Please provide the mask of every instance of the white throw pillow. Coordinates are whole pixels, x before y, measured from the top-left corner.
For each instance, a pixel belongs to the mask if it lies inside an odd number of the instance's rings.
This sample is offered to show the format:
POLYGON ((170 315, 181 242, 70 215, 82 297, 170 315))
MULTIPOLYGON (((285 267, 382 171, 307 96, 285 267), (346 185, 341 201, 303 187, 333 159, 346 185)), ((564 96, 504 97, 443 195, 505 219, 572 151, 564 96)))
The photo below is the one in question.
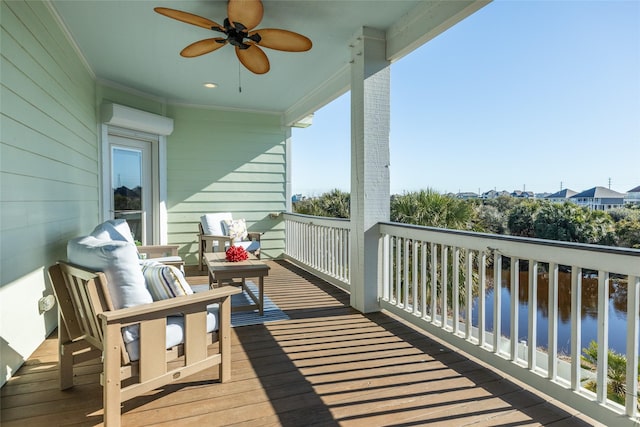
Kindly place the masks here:
MULTIPOLYGON (((93 236, 87 236, 69 240, 67 247, 67 259, 72 263, 92 270, 104 272, 108 283, 109 292, 115 309, 125 308, 153 302, 153 299, 146 286, 139 262, 136 248, 134 244, 124 241, 118 241, 100 240, 93 236)), ((130 342, 138 337, 138 326, 134 326, 123 329, 123 337, 126 342, 130 342)))
POLYGON ((201 216, 201 223, 203 228, 204 234, 222 236, 226 234, 223 228, 223 222, 226 220, 232 220, 232 214, 228 212, 224 213, 220 213, 208 214, 201 216))
POLYGON ((91 234, 93 236, 101 240, 113 240, 126 241, 131 243, 135 243, 133 235, 128 224, 125 219, 112 219, 104 222, 95 227, 91 234))
POLYGON ((178 296, 194 294, 191 288, 187 282, 181 270, 174 266, 170 265, 165 265, 159 262, 151 261, 142 263, 142 272, 146 282, 146 285, 154 301, 162 300, 178 296))
POLYGON ((139 262, 136 247, 132 243, 121 241, 111 241, 99 240, 92 236, 87 236, 70 240, 67 247, 67 257, 70 262, 90 269, 104 272, 108 281, 111 298, 116 309, 125 308, 152 302, 152 298, 146 287, 139 262))
POLYGON ((245 219, 238 219, 234 220, 224 220, 225 234, 229 236, 233 241, 241 241, 246 239, 248 234, 245 219))

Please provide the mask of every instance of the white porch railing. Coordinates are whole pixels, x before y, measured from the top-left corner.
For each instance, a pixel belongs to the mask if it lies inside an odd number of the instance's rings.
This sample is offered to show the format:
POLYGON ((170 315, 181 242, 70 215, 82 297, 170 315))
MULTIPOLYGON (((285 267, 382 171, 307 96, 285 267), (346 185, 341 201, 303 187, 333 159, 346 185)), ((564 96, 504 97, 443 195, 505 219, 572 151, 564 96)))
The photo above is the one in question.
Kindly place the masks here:
POLYGON ((296 214, 284 213, 286 239, 285 254, 288 259, 318 276, 343 289, 348 290, 350 281, 349 255, 350 247, 350 221, 345 219, 328 218, 296 214))
MULTIPOLYGON (((640 294, 640 250, 577 244, 387 223, 381 223, 379 253, 382 274, 379 299, 382 308, 416 325, 450 345, 479 359, 607 425, 638 425, 638 361, 640 294), (610 329, 609 294, 613 282, 626 287, 626 329, 626 362, 625 405, 615 403, 607 397, 609 333, 610 329), (591 285, 596 294, 598 360, 596 372, 587 371, 581 367, 581 355, 589 343, 581 342, 582 325, 583 293, 591 285), (563 308, 570 311, 570 341, 568 355, 558 350, 558 327, 562 319, 559 301, 566 303, 563 308), (539 298, 547 300, 547 328, 538 328, 539 291, 545 287, 549 290, 539 298), (527 303, 526 339, 519 339, 519 305, 527 303), (597 386, 595 394, 584 388, 584 379, 595 380, 597 386), (502 300, 502 288, 508 289, 509 300, 502 300), (565 277, 569 282, 565 287, 562 281, 565 277)), ((349 291, 349 221, 285 213, 287 258, 317 275, 349 291)))
POLYGON ((638 423, 638 326, 640 299, 640 251, 636 250, 511 237, 386 223, 380 225, 382 276, 381 306, 443 340, 593 418, 608 425, 633 425, 638 423), (627 283, 627 313, 626 332, 626 392, 625 407, 607 399, 608 341, 610 314, 608 309, 610 283, 615 278, 616 283, 627 283), (583 277, 597 277, 597 324, 598 362, 595 374, 580 368, 582 350, 590 344, 581 342, 581 325, 583 305, 581 300, 583 277), (559 295, 559 270, 565 275, 570 274, 570 315, 571 329, 570 352, 564 357, 558 353, 559 295), (548 321, 546 349, 526 343, 539 343, 537 321, 539 277, 548 282, 548 321), (521 342, 518 338, 519 313, 521 281, 525 281, 528 295, 527 339, 521 342), (597 383, 597 393, 587 392, 582 381, 588 376, 597 383), (503 301, 501 295, 504 282, 510 287, 510 301, 503 301), (509 337, 500 332, 502 321, 509 322, 509 337), (485 316, 489 310, 493 313, 491 321, 485 316), (493 281, 486 273, 492 271, 493 281))

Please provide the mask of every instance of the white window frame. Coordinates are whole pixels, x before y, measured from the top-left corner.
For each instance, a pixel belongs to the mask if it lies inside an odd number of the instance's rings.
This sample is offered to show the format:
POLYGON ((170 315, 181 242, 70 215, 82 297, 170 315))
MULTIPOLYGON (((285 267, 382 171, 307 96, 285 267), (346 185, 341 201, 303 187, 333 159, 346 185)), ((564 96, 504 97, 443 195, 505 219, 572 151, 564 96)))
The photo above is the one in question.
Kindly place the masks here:
POLYGON ((101 221, 111 218, 112 214, 110 210, 111 202, 111 174, 109 133, 123 137, 151 141, 152 207, 152 218, 153 224, 152 235, 145 244, 167 244, 167 215, 166 202, 167 196, 166 191, 167 185, 166 168, 167 164, 166 155, 166 136, 146 133, 104 124, 101 127, 101 199, 101 221))
POLYGON ((167 244, 168 239, 167 193, 167 143, 166 136, 171 134, 173 130, 173 119, 133 108, 112 103, 106 103, 101 106, 101 140, 100 159, 102 170, 100 176, 102 181, 101 185, 102 193, 100 200, 101 205, 102 221, 111 216, 109 211, 111 193, 109 151, 108 133, 112 130, 117 130, 121 132, 128 132, 130 135, 157 138, 157 143, 152 143, 152 170, 154 194, 152 201, 154 207, 153 212, 153 220, 154 224, 152 240, 146 244, 167 244))

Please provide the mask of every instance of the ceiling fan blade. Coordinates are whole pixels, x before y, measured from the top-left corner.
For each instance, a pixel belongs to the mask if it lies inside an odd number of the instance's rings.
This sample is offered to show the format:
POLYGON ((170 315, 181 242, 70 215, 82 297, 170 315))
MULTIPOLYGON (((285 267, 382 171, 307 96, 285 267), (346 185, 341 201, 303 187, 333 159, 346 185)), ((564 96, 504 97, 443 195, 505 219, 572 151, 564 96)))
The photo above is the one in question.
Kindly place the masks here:
POLYGON ((264 51, 254 44, 251 44, 249 48, 243 49, 236 47, 236 54, 241 63, 250 71, 256 74, 263 74, 269 71, 270 67, 269 61, 264 51))
POLYGON ((245 27, 240 29, 249 30, 257 26, 261 21, 263 17, 263 6, 261 0, 229 0, 227 10, 228 14, 228 18, 231 23, 240 23, 245 27))
POLYGON ((249 33, 249 37, 256 33, 262 38, 258 43, 260 46, 282 51, 293 52, 300 52, 310 50, 312 46, 311 40, 305 36, 291 31, 280 29, 261 29, 249 33))
POLYGON ((198 26, 203 28, 212 29, 222 28, 220 25, 213 21, 203 17, 197 15, 182 11, 168 8, 161 7, 157 7, 153 9, 158 13, 168 17, 174 19, 190 24, 198 26))
POLYGON ((222 47, 227 44, 227 40, 219 37, 220 38, 213 38, 201 40, 191 44, 183 49, 180 53, 181 56, 186 57, 195 57, 200 56, 204 54, 212 52, 222 47))

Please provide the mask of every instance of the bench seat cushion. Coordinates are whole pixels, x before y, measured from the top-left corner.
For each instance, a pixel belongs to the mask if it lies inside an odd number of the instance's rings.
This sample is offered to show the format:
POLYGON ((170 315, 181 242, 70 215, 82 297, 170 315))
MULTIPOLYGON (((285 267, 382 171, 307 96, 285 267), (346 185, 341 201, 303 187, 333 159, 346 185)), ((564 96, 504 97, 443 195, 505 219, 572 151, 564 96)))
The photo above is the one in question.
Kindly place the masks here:
POLYGON ((251 252, 252 252, 256 251, 260 249, 260 242, 256 241, 239 241, 241 242, 236 242, 235 241, 234 246, 239 246, 243 247, 246 251, 251 252))
MULTIPOLYGON (((166 339, 166 348, 168 349, 184 342, 184 320, 183 316, 170 316, 167 318, 166 339)), ((219 304, 212 304, 207 307, 207 332, 218 331, 218 318, 219 304)), ((136 339, 125 344, 125 346, 131 360, 134 361, 138 360, 140 355, 139 340, 137 337, 136 339)))

